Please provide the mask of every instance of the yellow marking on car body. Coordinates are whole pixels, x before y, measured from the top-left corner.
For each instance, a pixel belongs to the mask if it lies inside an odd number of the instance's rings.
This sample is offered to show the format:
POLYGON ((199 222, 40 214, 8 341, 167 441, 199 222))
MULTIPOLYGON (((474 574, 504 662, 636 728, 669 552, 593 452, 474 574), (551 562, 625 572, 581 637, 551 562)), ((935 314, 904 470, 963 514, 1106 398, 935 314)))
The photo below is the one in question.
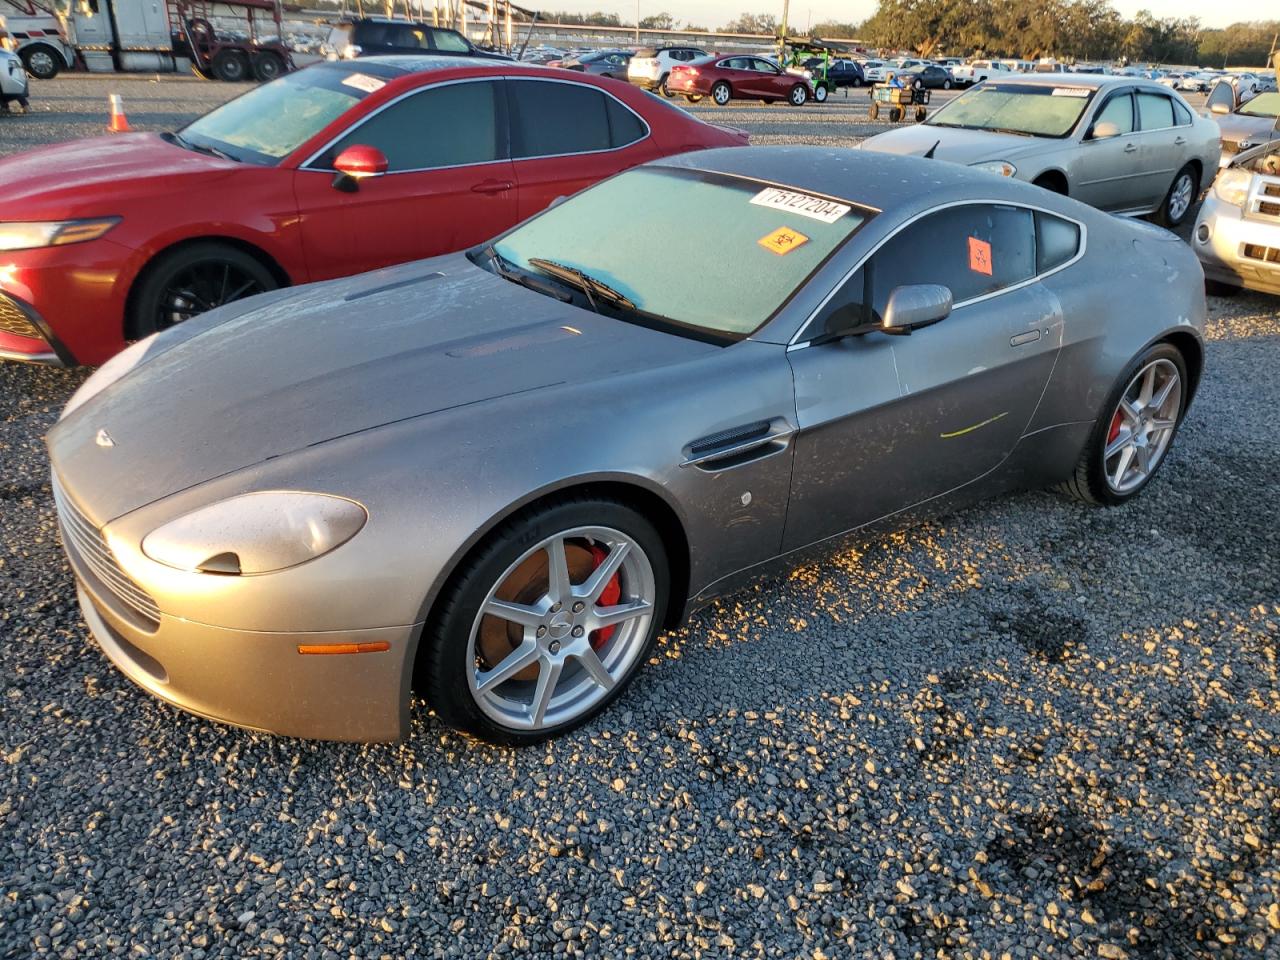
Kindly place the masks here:
POLYGON ((940 434, 941 438, 946 439, 950 439, 968 434, 1000 420, 1008 415, 1008 411, 1000 413, 974 425, 956 431, 940 434))

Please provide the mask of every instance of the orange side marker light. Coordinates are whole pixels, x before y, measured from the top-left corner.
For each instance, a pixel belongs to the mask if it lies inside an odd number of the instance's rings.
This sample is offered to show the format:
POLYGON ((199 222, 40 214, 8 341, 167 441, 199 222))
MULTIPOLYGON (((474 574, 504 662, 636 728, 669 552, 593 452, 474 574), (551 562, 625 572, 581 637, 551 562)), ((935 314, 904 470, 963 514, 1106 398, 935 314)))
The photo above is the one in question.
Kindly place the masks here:
POLYGON ((297 645, 297 653, 304 655, 330 655, 384 652, 390 650, 390 643, 385 641, 358 643, 297 645))

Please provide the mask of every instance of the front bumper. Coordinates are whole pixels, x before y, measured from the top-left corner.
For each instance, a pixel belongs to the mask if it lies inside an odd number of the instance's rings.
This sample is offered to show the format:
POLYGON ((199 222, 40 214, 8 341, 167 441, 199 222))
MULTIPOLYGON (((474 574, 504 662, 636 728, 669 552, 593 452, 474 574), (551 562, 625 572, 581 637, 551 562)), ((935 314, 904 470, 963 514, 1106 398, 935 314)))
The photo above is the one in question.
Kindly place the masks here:
POLYGON ((1192 244, 1207 278, 1227 284, 1265 293, 1280 295, 1280 220, 1270 221, 1244 218, 1241 208, 1222 202, 1211 192, 1202 205, 1192 236, 1192 244))
POLYGON ((59 516, 64 547, 77 580, 77 594, 84 618, 103 652, 127 677, 160 699, 202 717, 255 730, 302 738, 365 742, 397 740, 407 734, 412 655, 421 625, 324 632, 270 632, 226 629, 156 612, 154 618, 138 611, 150 597, 126 573, 83 552, 76 544, 84 541, 67 527, 76 522, 60 503, 59 516), (380 651, 323 654, 303 653, 298 648, 370 645, 387 647, 380 651))
POLYGON ((38 338, 28 334, 15 340, 13 332, 0 325, 0 358, 27 360, 50 363, 98 365, 124 348, 124 312, 129 286, 137 271, 138 254, 103 237, 94 241, 63 246, 0 253, 0 295, 16 305, 38 330, 38 338))

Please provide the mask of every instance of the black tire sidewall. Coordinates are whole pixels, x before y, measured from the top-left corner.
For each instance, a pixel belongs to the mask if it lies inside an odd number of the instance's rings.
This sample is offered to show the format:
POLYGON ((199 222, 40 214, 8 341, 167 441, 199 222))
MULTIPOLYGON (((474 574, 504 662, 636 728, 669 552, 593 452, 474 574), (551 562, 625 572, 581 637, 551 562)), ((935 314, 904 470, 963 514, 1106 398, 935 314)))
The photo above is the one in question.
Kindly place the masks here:
POLYGON ((160 255, 146 267, 129 299, 129 306, 124 333, 127 339, 139 339, 155 332, 155 317, 159 308, 158 298, 175 274, 205 261, 228 261, 254 275, 267 291, 278 288, 279 283, 269 269, 251 255, 232 246, 214 241, 194 243, 160 255))
POLYGON ((1194 168, 1191 164, 1185 164, 1176 174, 1167 192, 1159 210, 1158 220, 1163 225, 1169 228, 1175 228, 1185 222, 1195 204, 1195 200, 1198 193, 1199 181, 1194 168), (1192 198, 1182 216, 1176 220, 1171 217, 1170 210, 1170 203, 1177 185, 1185 175, 1190 176, 1192 180, 1192 198))
POLYGON ((251 68, 247 57, 241 51, 223 51, 214 57, 211 66, 213 74, 220 80, 224 82, 243 82, 251 77, 251 68), (228 76, 227 65, 234 62, 240 65, 239 75, 235 76, 228 76))
POLYGON ((515 746, 532 744, 563 734, 583 724, 607 708, 621 694, 648 659, 665 620, 670 593, 668 561, 662 539, 652 524, 632 508, 613 500, 575 497, 536 508, 500 525, 463 562, 437 600, 424 630, 415 668, 430 704, 443 722, 490 742, 515 746), (481 710, 471 694, 466 673, 471 667, 466 656, 470 631, 487 593, 502 574, 531 546, 567 529, 590 525, 607 526, 627 534, 647 555, 655 576, 656 600, 648 636, 629 673, 594 707, 568 723, 536 731, 515 730, 496 723, 481 710))
POLYGON ((713 102, 720 106, 727 105, 732 99, 732 88, 725 81, 720 81, 713 85, 710 92, 713 102), (727 94, 722 101, 716 92, 721 89, 725 90, 727 94))
POLYGON ((1163 467, 1171 454, 1187 410, 1190 382, 1185 358, 1177 348, 1166 342, 1160 342, 1144 350, 1125 370, 1113 387, 1090 434, 1087 473, 1088 486, 1097 502, 1114 506, 1126 503, 1141 494, 1163 467), (1169 359, 1178 368, 1182 397, 1177 422, 1164 454, 1154 471, 1136 488, 1121 495, 1112 489, 1106 478, 1104 453, 1112 417, 1122 395, 1137 372, 1149 363, 1158 359, 1169 359))
POLYGON ((252 75, 258 82, 270 82, 284 74, 284 65, 283 60, 279 55, 272 52, 264 52, 256 55, 251 64, 252 75), (264 71, 263 66, 272 63, 274 66, 264 71))
POLYGON ((20 53, 20 58, 27 73, 36 79, 45 80, 53 79, 58 75, 60 68, 59 58, 56 53, 44 46, 36 46, 20 53), (32 69, 30 61, 39 53, 43 53, 47 55, 51 63, 51 70, 46 73, 41 73, 32 69))

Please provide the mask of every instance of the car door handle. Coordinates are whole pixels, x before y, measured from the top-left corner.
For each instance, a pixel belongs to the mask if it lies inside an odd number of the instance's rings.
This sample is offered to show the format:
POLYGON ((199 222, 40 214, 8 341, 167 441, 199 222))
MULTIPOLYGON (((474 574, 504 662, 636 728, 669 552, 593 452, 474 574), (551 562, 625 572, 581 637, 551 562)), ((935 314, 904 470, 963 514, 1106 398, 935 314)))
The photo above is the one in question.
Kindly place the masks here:
POLYGON ((1175 139, 1174 144, 1180 146, 1184 145, 1188 142, 1185 137, 1180 136, 1175 139))
POLYGON ((483 181, 472 186, 472 192, 484 194, 495 194, 510 190, 514 187, 514 183, 508 180, 501 180, 492 179, 483 181))
POLYGON ((1041 338, 1041 333, 1039 329, 1036 329, 1012 336, 1010 340, 1010 345, 1014 347, 1037 341, 1041 338))
POLYGON ((1130 143, 1124 147, 1124 153, 1132 153, 1137 151, 1138 147, 1134 144, 1130 143))

